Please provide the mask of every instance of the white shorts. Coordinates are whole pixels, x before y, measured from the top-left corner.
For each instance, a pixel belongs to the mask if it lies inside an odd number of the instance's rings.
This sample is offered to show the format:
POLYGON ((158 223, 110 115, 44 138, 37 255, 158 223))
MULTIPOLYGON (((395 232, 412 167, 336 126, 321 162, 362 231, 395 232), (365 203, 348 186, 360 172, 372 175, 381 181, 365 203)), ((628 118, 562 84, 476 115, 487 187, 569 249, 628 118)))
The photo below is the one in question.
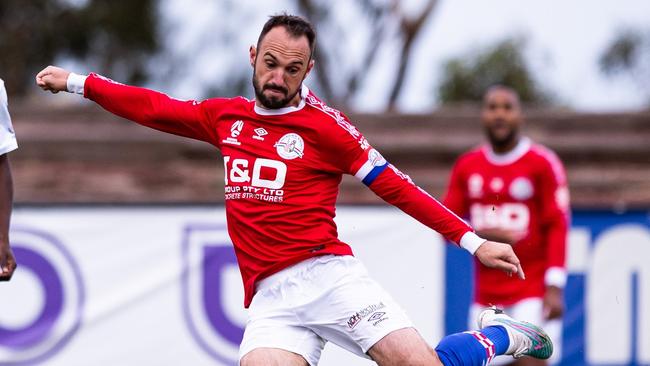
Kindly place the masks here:
MULTIPOLYGON (((506 314, 515 319, 528 322, 542 327, 550 337, 553 342, 554 350, 550 363, 560 359, 561 351, 561 346, 562 324, 561 320, 555 320, 547 321, 543 319, 543 298, 527 298, 509 306, 501 306, 497 304, 497 307, 503 309, 506 314)), ((478 316, 487 306, 475 303, 471 306, 469 313, 469 329, 476 329, 478 316)), ((514 361, 511 356, 496 356, 489 365, 505 365, 514 361)))
POLYGON ((360 356, 368 358, 366 352, 378 341, 395 330, 412 327, 412 324, 401 307, 370 277, 361 262, 352 256, 341 256, 327 255, 309 259, 283 270, 257 283, 257 291, 249 308, 249 315, 239 353, 240 359, 250 351, 262 347, 282 349, 302 355, 311 366, 317 364, 326 342, 330 341, 360 356))

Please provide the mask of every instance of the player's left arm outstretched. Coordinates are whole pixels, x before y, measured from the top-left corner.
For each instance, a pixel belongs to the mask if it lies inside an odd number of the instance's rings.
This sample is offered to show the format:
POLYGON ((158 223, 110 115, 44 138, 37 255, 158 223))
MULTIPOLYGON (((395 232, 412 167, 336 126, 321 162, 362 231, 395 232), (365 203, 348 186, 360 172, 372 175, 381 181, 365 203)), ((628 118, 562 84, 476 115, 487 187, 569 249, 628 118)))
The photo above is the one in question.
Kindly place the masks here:
POLYGON ((206 101, 202 102, 172 98, 163 93, 144 88, 127 85, 116 82, 96 74, 91 74, 87 76, 76 74, 62 68, 54 66, 48 66, 38 73, 35 78, 36 84, 44 90, 56 93, 63 91, 81 94, 85 97, 95 102, 111 113, 138 123, 145 126, 165 132, 208 142, 216 146, 219 140, 214 124, 217 119, 210 113, 218 113, 217 101, 206 101))

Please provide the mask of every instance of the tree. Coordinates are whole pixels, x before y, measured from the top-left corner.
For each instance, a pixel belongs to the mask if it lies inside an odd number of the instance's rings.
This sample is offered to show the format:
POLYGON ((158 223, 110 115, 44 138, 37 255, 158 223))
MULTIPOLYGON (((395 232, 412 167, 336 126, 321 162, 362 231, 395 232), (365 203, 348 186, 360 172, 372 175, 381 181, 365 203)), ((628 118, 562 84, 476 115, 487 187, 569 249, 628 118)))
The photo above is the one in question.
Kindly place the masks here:
MULTIPOLYGON (((383 45, 396 42, 397 52, 393 52, 395 59, 393 71, 390 66, 383 66, 395 75, 388 91, 387 109, 393 110, 403 88, 405 76, 410 64, 413 45, 424 25, 433 13, 438 3, 438 0, 427 0, 415 15, 408 14, 398 0, 383 1, 377 0, 357 0, 356 4, 361 13, 352 25, 342 25, 333 10, 337 8, 331 1, 317 0, 297 0, 298 9, 320 30, 335 30, 336 34, 329 37, 321 37, 327 45, 316 49, 315 56, 317 61, 314 72, 323 98, 338 106, 348 107, 349 101, 353 99, 378 58, 377 56, 383 45), (364 42, 358 42, 355 51, 358 55, 356 64, 351 67, 343 67, 338 61, 344 52, 345 38, 350 38, 364 28, 369 33, 364 42), (338 31, 343 27, 347 33, 338 31), (336 74, 338 78, 331 78, 332 74, 336 74), (336 88, 334 84, 344 86, 336 88)), ((388 65, 392 63, 381 60, 388 65)), ((349 9, 350 4, 346 3, 349 9)))
POLYGON ((444 104, 450 103, 482 100, 484 92, 492 85, 501 84, 511 87, 518 92, 522 102, 544 104, 551 103, 551 98, 536 81, 523 53, 526 45, 523 38, 514 38, 502 41, 485 50, 465 56, 449 60, 443 66, 443 79, 438 87, 439 101, 444 104))
MULTIPOLYGON (((256 19, 266 18, 264 8, 276 7, 253 1, 233 2, 229 0, 210 2, 175 0, 112 1, 108 0, 0 0, 0 77, 4 78, 11 93, 24 94, 32 84, 33 75, 45 65, 69 60, 77 61, 86 67, 79 72, 96 71, 126 83, 145 84, 158 89, 170 89, 168 79, 176 80, 173 89, 179 89, 184 96, 197 98, 218 95, 250 95, 250 70, 247 62, 241 61, 253 33, 260 30, 247 27, 256 19), (175 18, 174 10, 199 6, 202 16, 188 20, 187 15, 175 18), (182 30, 192 21, 201 28, 200 32, 188 32, 191 37, 175 37, 182 30), (164 38, 159 35, 159 28, 166 29, 164 38)), ((287 0, 289 12, 306 16, 315 26, 319 34, 315 57, 317 62, 309 84, 328 102, 342 108, 351 108, 355 100, 367 87, 370 75, 381 73, 389 76, 389 82, 373 93, 391 110, 402 93, 415 42, 436 8, 439 0, 424 0, 419 8, 406 9, 404 2, 397 0, 287 0)))
POLYGON ((32 84, 35 73, 44 66, 64 58, 81 60, 94 70, 108 74, 126 82, 141 82, 147 78, 146 64, 148 56, 155 52, 159 46, 157 35, 157 0, 122 1, 90 0, 78 6, 63 0, 1 0, 0 6, 0 75, 5 81, 8 91, 13 94, 24 94, 32 84))
POLYGON ((650 84, 650 32, 644 34, 640 29, 627 29, 620 31, 617 35, 601 54, 599 61, 600 68, 603 73, 610 77, 619 77, 626 76, 639 87, 640 92, 644 93, 650 106, 650 91, 647 86, 650 84))

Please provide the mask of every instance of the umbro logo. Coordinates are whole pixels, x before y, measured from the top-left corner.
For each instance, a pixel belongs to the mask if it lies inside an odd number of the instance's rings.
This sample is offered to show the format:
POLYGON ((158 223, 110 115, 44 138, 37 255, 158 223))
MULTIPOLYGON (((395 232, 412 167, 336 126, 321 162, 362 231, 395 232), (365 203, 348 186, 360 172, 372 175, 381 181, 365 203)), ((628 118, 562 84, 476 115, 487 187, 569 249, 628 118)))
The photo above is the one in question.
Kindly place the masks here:
POLYGON ((252 138, 257 140, 264 141, 264 136, 268 135, 268 133, 265 129, 260 127, 260 128, 253 129, 256 135, 252 136, 252 138))
POLYGON ((377 312, 368 318, 368 322, 370 322, 374 325, 372 326, 376 326, 380 323, 388 319, 388 317, 384 316, 387 314, 384 312, 377 312))

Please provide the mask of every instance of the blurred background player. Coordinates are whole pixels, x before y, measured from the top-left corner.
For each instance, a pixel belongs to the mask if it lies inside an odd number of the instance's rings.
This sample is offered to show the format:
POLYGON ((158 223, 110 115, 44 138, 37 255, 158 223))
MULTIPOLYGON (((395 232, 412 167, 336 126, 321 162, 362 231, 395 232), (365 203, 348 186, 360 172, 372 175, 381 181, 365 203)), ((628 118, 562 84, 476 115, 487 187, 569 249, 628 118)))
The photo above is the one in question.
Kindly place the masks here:
MULTIPOLYGON (((468 217, 479 235, 487 239, 511 244, 525 269, 527 277, 524 282, 483 266, 476 266, 474 301, 470 311, 470 324, 474 322, 478 313, 487 306, 496 305, 503 308, 515 317, 553 330, 551 336, 555 344, 559 345, 560 327, 559 321, 549 325, 547 321, 561 318, 563 311, 563 289, 566 282, 565 251, 569 213, 569 197, 564 167, 556 155, 546 147, 536 144, 520 133, 523 120, 519 97, 516 91, 506 86, 496 85, 487 90, 484 96, 481 117, 488 143, 461 156, 456 163, 452 171, 445 205, 461 216, 468 217)), ((545 365, 546 361, 529 358, 516 360, 515 365, 545 365)), ((495 364, 511 362, 511 358, 496 357, 495 364)))
POLYGON ((9 162, 8 153, 17 148, 17 143, 10 116, 8 109, 8 100, 3 80, 0 78, 0 281, 10 281, 16 267, 16 262, 11 249, 9 239, 9 229, 13 198, 13 182, 9 162))

